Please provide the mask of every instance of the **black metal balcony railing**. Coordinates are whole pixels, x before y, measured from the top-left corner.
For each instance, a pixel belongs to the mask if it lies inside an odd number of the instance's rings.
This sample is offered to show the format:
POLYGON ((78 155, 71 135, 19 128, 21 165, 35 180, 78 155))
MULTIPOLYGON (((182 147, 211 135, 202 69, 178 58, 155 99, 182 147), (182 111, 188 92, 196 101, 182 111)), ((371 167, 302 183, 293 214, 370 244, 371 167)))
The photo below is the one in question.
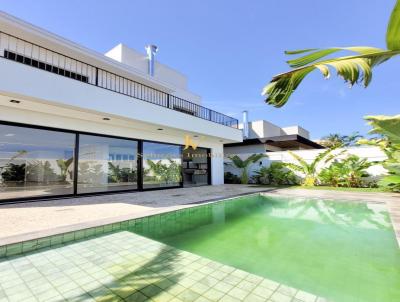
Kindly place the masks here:
POLYGON ((96 67, 45 48, 6 33, 0 32, 0 57, 37 68, 92 85, 154 104, 187 114, 227 126, 237 128, 238 126, 238 120, 223 114, 151 87, 96 67))

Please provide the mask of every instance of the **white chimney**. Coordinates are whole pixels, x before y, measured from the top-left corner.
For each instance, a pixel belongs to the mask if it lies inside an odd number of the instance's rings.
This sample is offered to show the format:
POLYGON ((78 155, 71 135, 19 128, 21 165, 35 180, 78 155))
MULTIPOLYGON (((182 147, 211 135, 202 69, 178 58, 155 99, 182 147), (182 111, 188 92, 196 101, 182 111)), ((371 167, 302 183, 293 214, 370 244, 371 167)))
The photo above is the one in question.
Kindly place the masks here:
POLYGON ((245 139, 249 138, 249 127, 248 123, 249 125, 248 118, 248 111, 243 111, 243 121, 242 119, 243 125, 243 138, 245 139))
POLYGON ((147 45, 145 48, 147 53, 148 67, 148 73, 150 76, 154 76, 155 57, 156 52, 158 51, 158 47, 154 45, 147 45))

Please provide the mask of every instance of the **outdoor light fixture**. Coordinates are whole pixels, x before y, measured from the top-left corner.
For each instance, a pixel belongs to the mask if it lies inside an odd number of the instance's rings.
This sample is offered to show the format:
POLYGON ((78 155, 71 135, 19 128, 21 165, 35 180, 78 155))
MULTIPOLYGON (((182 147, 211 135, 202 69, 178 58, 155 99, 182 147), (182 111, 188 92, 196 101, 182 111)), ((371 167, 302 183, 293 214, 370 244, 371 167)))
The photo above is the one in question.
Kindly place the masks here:
POLYGON ((22 102, 18 100, 13 100, 15 99, 9 101, 12 103, 18 104, 22 102))

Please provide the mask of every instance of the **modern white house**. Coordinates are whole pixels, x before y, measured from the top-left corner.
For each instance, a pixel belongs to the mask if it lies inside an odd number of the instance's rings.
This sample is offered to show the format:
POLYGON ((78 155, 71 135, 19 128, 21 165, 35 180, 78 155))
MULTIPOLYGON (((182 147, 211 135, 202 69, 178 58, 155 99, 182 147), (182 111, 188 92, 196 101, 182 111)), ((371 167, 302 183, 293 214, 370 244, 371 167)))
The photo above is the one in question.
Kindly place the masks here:
POLYGON ((223 144, 242 142, 242 134, 236 119, 201 106, 201 97, 188 90, 187 77, 174 69, 155 60, 157 47, 149 44, 146 48, 147 55, 120 43, 104 55, 91 50, 0 11, 0 202, 110 192, 117 192, 203 185, 223 184, 223 144))
POLYGON ((264 120, 248 121, 248 111, 243 111, 243 123, 239 124, 238 128, 242 129, 244 138, 242 142, 228 143, 224 144, 224 151, 226 155, 233 154, 246 154, 272 152, 291 150, 324 149, 324 147, 310 139, 310 132, 302 127, 297 125, 286 127, 280 127, 268 121, 264 120))

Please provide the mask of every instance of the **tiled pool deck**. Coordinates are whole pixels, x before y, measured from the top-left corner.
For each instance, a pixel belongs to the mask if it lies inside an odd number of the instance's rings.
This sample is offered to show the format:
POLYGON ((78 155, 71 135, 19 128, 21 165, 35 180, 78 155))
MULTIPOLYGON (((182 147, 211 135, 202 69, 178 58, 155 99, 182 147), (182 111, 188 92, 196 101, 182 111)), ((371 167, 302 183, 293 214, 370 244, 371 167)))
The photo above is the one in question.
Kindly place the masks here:
MULTIPOLYGON (((10 215, 13 219, 0 220, 0 228, 1 232, 18 224, 15 229, 19 231, 10 237, 0 233, 0 301, 183 301, 228 301, 319 302, 328 300, 245 272, 157 242, 127 231, 131 219, 190 206, 194 203, 201 203, 248 193, 266 191, 261 187, 224 185, 226 186, 208 187, 174 190, 90 197, 14 205, 0 206, 0 218, 10 215), (70 206, 75 209, 74 214, 84 222, 78 224, 71 223, 77 217, 56 212, 70 206), (41 228, 29 233, 22 231, 38 222, 41 228), (4 244, 23 241, 24 238, 34 240, 4 248, 4 244), (45 227, 48 222, 40 223, 46 217, 57 223, 52 227, 45 227), (103 208, 100 214, 101 219, 93 220, 99 212, 92 212, 97 207, 103 208), (43 212, 39 217, 31 218, 30 214, 43 212), (40 239, 43 236, 62 234, 40 239), (115 207, 115 213, 109 210, 115 207), (120 214, 129 209, 128 213, 120 214)), ((372 202, 386 203, 400 244, 400 200, 397 194, 356 193, 284 189, 269 189, 266 194, 361 200, 372 202)))
POLYGON ((7 258, 0 263, 0 301, 126 301, 180 301, 185 302, 196 301, 247 301, 254 302, 261 301, 284 302, 317 302, 328 301, 311 294, 207 259, 188 252, 182 251, 126 231, 114 233, 45 250, 7 258))

